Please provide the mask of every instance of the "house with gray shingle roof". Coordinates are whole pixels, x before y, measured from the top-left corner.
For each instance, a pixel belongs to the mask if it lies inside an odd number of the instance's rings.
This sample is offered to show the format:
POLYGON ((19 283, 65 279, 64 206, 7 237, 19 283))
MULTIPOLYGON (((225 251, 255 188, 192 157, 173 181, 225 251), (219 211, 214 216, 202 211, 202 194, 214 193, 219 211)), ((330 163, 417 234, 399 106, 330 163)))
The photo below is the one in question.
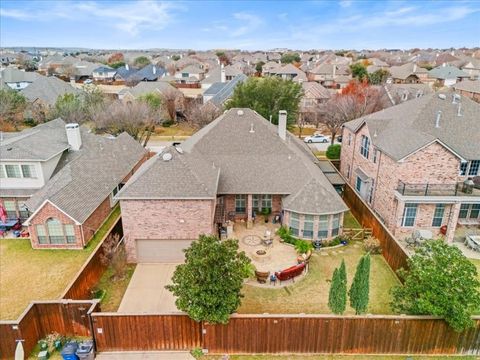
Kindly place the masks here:
POLYGON ((448 91, 427 94, 380 111, 348 122, 344 125, 341 158, 341 172, 350 184, 380 217, 395 236, 401 238, 410 236, 416 230, 426 230, 432 233, 433 237, 443 236, 448 242, 454 242, 456 228, 473 225, 480 226, 480 190, 473 187, 474 181, 480 177, 480 128, 479 123, 480 105, 466 97, 448 91))
POLYGON ((48 106, 54 106, 59 96, 62 96, 66 94, 81 94, 82 90, 75 88, 68 83, 54 76, 45 76, 39 75, 29 86, 19 92, 31 103, 36 103, 48 106))
POLYGON ((299 238, 322 241, 337 236, 341 231, 344 212, 348 210, 341 198, 318 166, 318 161, 304 143, 286 131, 286 113, 281 111, 279 128, 252 110, 235 108, 229 110, 193 135, 179 146, 166 148, 163 152, 151 159, 130 179, 117 196, 120 201, 129 261, 138 262, 151 261, 155 262, 182 261, 183 250, 202 233, 217 234, 220 228, 229 220, 252 226, 256 216, 262 212, 271 214, 270 218, 276 217, 289 227, 293 235, 299 238))
POLYGON ((465 72, 452 65, 448 65, 447 66, 445 62, 443 65, 433 69, 428 72, 428 77, 434 79, 439 82, 441 86, 451 86, 458 82, 470 76, 465 72))
POLYGON ((81 128, 76 124, 65 124, 62 119, 57 119, 17 133, 10 133, 1 141, 0 172, 1 183, 0 192, 0 202, 7 210, 7 217, 14 219, 20 218, 28 228, 33 248, 81 248, 85 246, 108 215, 116 203, 113 197, 145 158, 145 149, 125 132, 114 139, 92 134, 87 128, 81 128))
POLYGON ((458 93, 463 96, 469 97, 470 98, 479 103, 480 103, 480 80, 473 80, 475 81, 468 80, 464 80, 452 86, 453 89, 458 93))

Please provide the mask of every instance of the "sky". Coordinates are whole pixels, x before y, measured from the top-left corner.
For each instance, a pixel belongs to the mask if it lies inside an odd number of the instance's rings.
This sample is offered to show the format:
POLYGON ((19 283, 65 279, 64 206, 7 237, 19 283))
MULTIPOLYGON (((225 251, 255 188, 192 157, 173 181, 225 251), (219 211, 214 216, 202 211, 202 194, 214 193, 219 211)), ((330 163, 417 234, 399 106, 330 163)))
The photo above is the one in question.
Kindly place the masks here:
POLYGON ((349 1, 157 1, 153 0, 117 1, 79 1, 67 0, 17 1, 0 0, 0 46, 67 47, 76 47, 106 49, 138 49, 159 48, 204 50, 217 49, 266 50, 276 48, 287 48, 300 50, 317 49, 333 49, 428 48, 471 47, 480 46, 480 1, 451 0, 447 1, 349 1))

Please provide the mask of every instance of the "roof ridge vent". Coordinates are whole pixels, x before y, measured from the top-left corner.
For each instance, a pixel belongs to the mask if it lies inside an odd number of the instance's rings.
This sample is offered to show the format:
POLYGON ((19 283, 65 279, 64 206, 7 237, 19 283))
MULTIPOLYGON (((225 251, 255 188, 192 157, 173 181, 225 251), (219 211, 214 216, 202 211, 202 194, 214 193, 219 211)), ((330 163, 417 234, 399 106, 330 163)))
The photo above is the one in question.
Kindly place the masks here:
POLYGON ((442 112, 440 109, 437 113, 435 123, 435 128, 439 128, 440 127, 440 123, 442 112))
POLYGON ((254 128, 254 124, 252 123, 251 122, 250 127, 249 133, 254 133, 255 132, 254 128))
POLYGON ((455 94, 455 92, 452 96, 452 104, 456 104, 461 100, 461 96, 459 94, 455 94))
POLYGON ((457 112, 457 116, 459 117, 463 116, 462 111, 462 104, 460 103, 458 103, 457 112))

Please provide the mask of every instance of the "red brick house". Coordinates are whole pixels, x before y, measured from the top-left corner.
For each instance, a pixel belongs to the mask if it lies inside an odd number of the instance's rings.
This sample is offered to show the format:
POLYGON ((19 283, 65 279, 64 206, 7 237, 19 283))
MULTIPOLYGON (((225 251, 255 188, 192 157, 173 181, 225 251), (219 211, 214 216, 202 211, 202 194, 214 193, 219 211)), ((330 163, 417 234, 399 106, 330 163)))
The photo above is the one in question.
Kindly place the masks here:
POLYGON ((2 157, 0 162, 1 188, 1 200, 5 207, 10 210, 9 218, 19 217, 25 219, 24 224, 29 230, 32 246, 36 248, 83 248, 109 214, 116 202, 114 196, 144 160, 146 153, 145 149, 129 135, 124 132, 114 139, 93 134, 75 124, 65 124, 61 118, 23 132, 9 135, 2 145, 2 157))
POLYGON ((344 127, 341 157, 341 173, 381 218, 389 229, 397 236, 402 237, 408 236, 416 229, 424 229, 432 231, 435 236, 439 235, 442 227, 447 226, 446 238, 450 243, 454 238, 454 233, 458 225, 480 225, 480 191, 465 185, 464 181, 480 175, 480 128, 479 123, 480 105, 469 99, 449 93, 429 94, 346 123, 344 127))
POLYGON ((218 230, 227 220, 246 221, 247 227, 252 226, 255 215, 265 210, 272 215, 279 215, 295 237, 310 240, 322 240, 334 238, 342 231, 343 214, 348 208, 318 166, 318 161, 304 143, 286 131, 286 112, 280 112, 279 127, 272 124, 251 109, 231 109, 195 134, 179 146, 166 148, 163 153, 148 160, 120 191, 116 198, 120 200, 125 240, 129 262, 177 262, 183 259, 183 249, 201 234, 218 234, 218 230))

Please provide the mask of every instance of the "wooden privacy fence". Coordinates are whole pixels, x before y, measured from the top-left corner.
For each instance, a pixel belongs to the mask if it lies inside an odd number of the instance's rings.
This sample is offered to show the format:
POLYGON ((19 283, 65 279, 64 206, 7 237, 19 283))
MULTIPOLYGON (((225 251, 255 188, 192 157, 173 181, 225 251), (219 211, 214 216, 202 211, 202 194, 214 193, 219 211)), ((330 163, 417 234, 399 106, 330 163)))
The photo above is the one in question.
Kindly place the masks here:
POLYGON ((349 184, 345 184, 345 188, 343 194, 343 199, 350 209, 352 213, 361 224, 364 227, 372 229, 372 233, 380 242, 382 249, 382 254, 391 268, 396 272, 400 268, 407 268, 407 264, 408 254, 402 247, 395 238, 378 217, 369 207, 364 201, 349 184))
POLYGON ((350 316, 308 315, 234 315, 227 325, 204 325, 203 348, 212 354, 297 353, 339 353, 364 354, 480 354, 480 316, 475 319, 476 327, 461 333, 456 333, 441 319, 430 317, 396 316, 350 316))
POLYGON ((93 329, 98 351, 131 351, 136 350, 140 351, 169 350, 190 350, 201 346, 201 324, 191 319, 185 314, 169 314, 165 315, 151 314, 134 315, 113 313, 93 313, 92 317, 93 329))
POLYGON ((90 315, 94 310, 99 311, 98 302, 93 300, 89 301, 59 300, 61 301, 47 301, 31 303, 17 321, 0 321, 0 359, 7 359, 14 357, 17 340, 24 340, 23 345, 25 354, 30 354, 38 341, 53 332, 69 336, 91 336, 91 330, 90 315))
POLYGON ((91 292, 98 282, 106 269, 106 265, 102 263, 101 258, 103 255, 103 248, 102 246, 106 238, 111 234, 118 234, 122 237, 123 231, 120 215, 117 220, 112 225, 85 263, 79 271, 74 279, 67 288, 61 297, 64 299, 80 299, 84 300, 93 298, 91 292))

